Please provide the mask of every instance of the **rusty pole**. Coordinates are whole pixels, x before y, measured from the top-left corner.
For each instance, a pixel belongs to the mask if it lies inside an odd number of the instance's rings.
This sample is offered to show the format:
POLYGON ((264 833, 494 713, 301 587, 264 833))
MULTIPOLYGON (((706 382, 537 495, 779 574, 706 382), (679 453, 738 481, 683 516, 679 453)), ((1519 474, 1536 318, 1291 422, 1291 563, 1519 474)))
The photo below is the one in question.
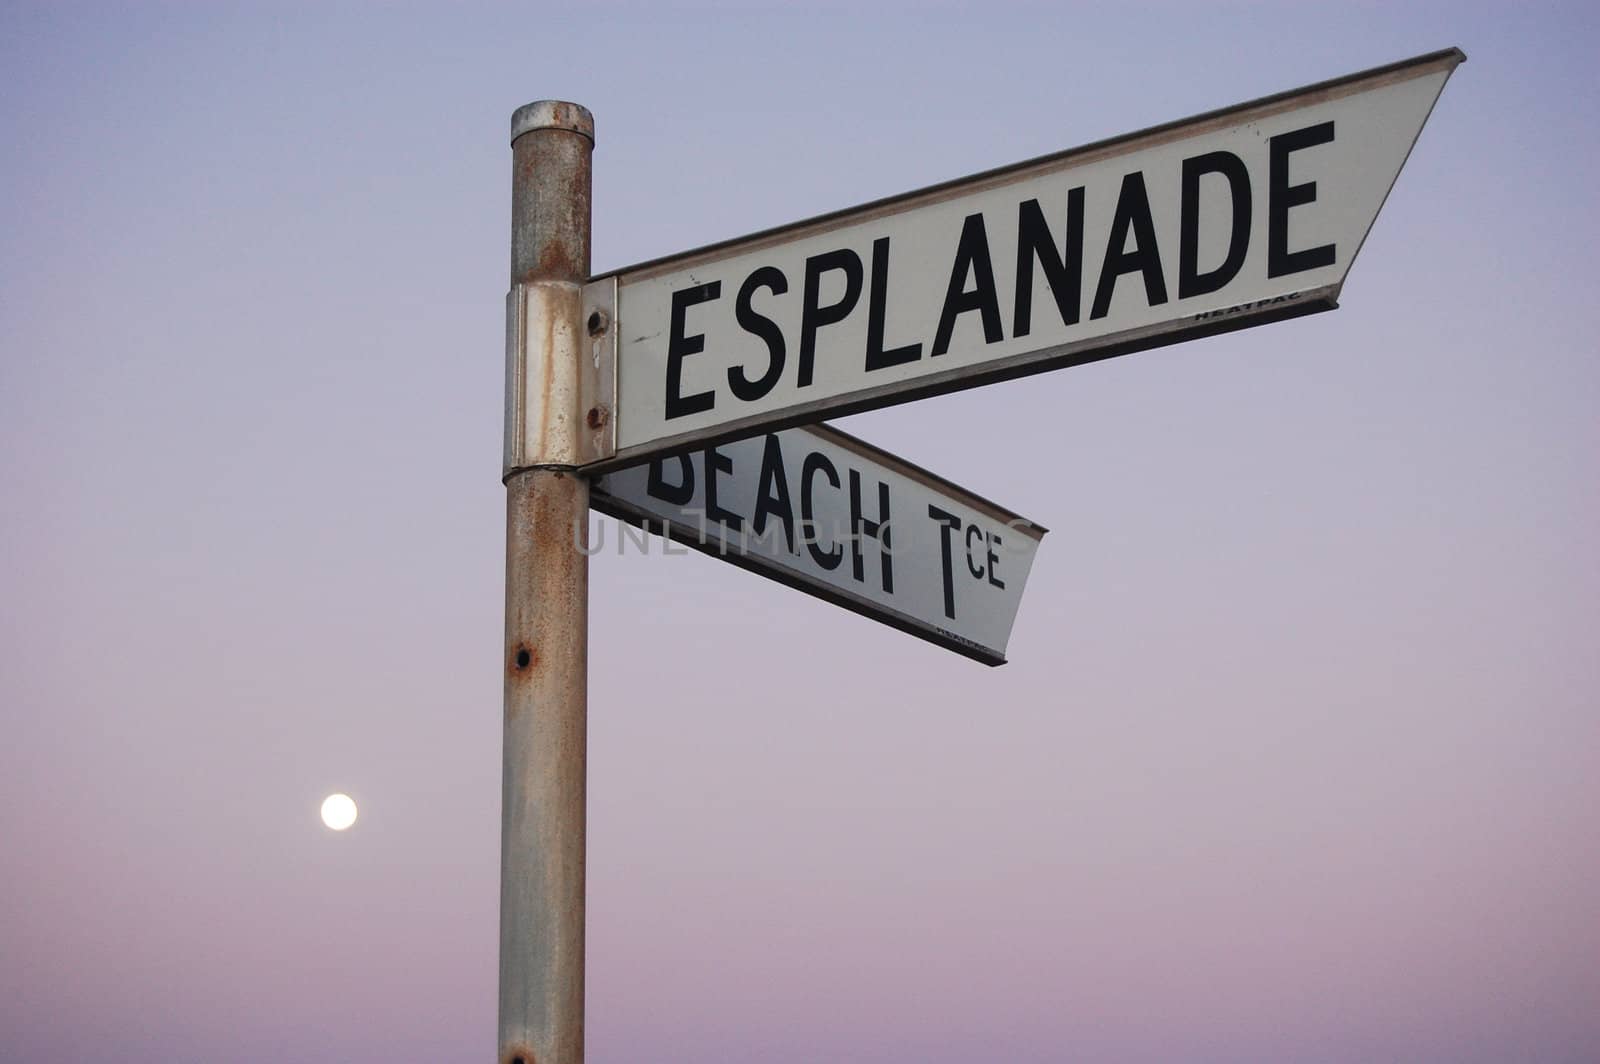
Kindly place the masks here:
POLYGON ((512 119, 513 178, 509 348, 521 350, 526 379, 545 387, 508 386, 507 404, 518 422, 538 423, 545 445, 507 473, 507 539, 498 1064, 582 1064, 584 1042, 586 717, 588 568, 585 553, 589 482, 577 472, 570 395, 558 382, 573 380, 581 346, 570 341, 583 330, 581 288, 590 270, 592 115, 577 104, 543 101, 517 109, 512 119))

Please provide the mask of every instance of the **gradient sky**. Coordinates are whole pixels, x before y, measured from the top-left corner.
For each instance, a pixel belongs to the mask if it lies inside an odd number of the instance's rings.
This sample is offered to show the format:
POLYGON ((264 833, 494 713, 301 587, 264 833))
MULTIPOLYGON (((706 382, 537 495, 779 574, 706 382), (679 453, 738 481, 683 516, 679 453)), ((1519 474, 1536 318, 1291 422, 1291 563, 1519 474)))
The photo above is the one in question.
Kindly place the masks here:
POLYGON ((844 427, 1049 526, 1003 667, 992 670, 702 556, 599 556, 592 565, 588 1037, 591 1062, 1573 1062, 1600 1055, 1600 550, 1596 264, 1600 17, 1592 5, 863 6, 11 4, 0 23, 0 1057, 8 1061, 489 1061, 495 1044, 503 503, 499 472, 512 109, 534 98, 570 98, 596 114, 594 265, 614 267, 1454 44, 1467 51, 1352 271, 1339 311, 853 417, 844 427), (363 819, 342 836, 320 826, 317 804, 334 789, 354 795, 363 819))

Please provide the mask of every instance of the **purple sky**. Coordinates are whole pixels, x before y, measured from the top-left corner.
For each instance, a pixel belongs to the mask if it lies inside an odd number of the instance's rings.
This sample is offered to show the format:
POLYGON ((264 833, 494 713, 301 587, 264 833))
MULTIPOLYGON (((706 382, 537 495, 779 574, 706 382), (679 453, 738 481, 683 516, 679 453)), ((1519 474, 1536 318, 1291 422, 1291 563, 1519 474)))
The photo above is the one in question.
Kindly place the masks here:
POLYGON ((1600 583, 1595 268, 1599 16, 1591 5, 1116 6, 510 7, 8 4, 0 11, 0 724, 0 1059, 20 1061, 489 1061, 495 1040, 503 501, 499 472, 512 109, 534 98, 575 99, 597 116, 595 267, 617 266, 1454 44, 1467 51, 1352 271, 1340 311, 862 415, 844 427, 1049 526, 1002 669, 985 667, 701 556, 600 556, 592 562, 588 1037, 591 1062, 1569 1062, 1592 1061, 1600 1044, 1600 583), (342 836, 321 827, 317 805, 335 789, 355 796, 363 818, 342 836))

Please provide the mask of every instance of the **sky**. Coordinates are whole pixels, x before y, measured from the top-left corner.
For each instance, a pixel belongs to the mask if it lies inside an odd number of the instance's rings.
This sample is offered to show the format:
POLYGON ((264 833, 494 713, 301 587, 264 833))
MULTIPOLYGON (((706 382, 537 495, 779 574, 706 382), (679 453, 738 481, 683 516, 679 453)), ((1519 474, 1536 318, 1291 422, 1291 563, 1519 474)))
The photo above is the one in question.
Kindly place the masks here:
POLYGON ((1600 662, 1594 265, 1600 90, 1591 52, 1600 17, 1591 5, 1384 4, 220 5, 173 4, 5 3, 0 17, 0 913, 0 1058, 21 1061, 476 1061, 495 1054, 504 514, 499 477, 512 110, 531 99, 572 99, 596 115, 594 263, 598 272, 1452 45, 1466 51, 1352 270, 1337 311, 853 416, 840 426, 1047 526, 1002 668, 984 666, 702 555, 604 554, 591 560, 587 1043, 590 1062, 1589 1062, 1600 1044, 1600 662), (354 796, 362 818, 337 835, 316 814, 331 791, 354 796))

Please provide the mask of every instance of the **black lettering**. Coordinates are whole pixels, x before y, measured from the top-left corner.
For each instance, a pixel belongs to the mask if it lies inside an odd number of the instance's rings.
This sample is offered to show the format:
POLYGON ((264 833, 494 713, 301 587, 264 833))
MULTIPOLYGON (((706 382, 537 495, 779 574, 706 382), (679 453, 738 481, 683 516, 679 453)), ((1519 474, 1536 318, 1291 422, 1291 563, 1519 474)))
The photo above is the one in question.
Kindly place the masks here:
POLYGON ((1215 292, 1234 278, 1242 267, 1247 253, 1251 228, 1252 195, 1248 169, 1237 155, 1224 151, 1216 151, 1183 160, 1182 168, 1180 226, 1179 299, 1215 292), (1207 173, 1221 174, 1228 182, 1231 199, 1231 228, 1228 249, 1220 266, 1205 273, 1199 273, 1200 178, 1207 173))
POLYGON ((720 507, 718 501, 718 473, 732 473, 733 465, 731 457, 723 454, 715 447, 705 449, 705 494, 707 517, 721 524, 731 531, 739 531, 742 526, 742 519, 738 514, 720 507))
POLYGON ((989 548, 987 554, 987 562, 988 580, 991 585, 1003 590, 1006 586, 996 575, 996 565, 999 559, 995 549, 1003 543, 999 534, 990 534, 988 538, 989 548))
POLYGON ((685 335, 687 309, 691 306, 720 298, 720 281, 674 291, 671 297, 670 331, 667 353, 665 416, 667 420, 712 409, 715 401, 714 392, 708 391, 686 396, 681 395, 682 362, 685 357, 704 350, 704 334, 685 335))
POLYGON ((922 344, 914 343, 887 350, 884 346, 886 299, 890 237, 881 237, 873 243, 869 300, 868 343, 864 369, 870 371, 915 361, 921 358, 922 344))
POLYGON ((977 212, 966 217, 959 240, 930 357, 939 356, 948 350, 956 319, 961 314, 974 310, 980 311, 986 345, 1004 339, 997 293, 983 215, 977 212), (969 273, 973 276, 975 286, 972 292, 965 291, 969 273))
POLYGON ((962 522, 959 517, 930 504, 928 508, 928 516, 940 522, 944 610, 946 617, 953 620, 955 616, 952 564, 951 532, 960 528, 962 522))
POLYGON ((764 454, 759 479, 752 524, 755 535, 763 535, 769 514, 775 514, 780 518, 790 554, 795 552, 793 511, 787 483, 779 437, 775 434, 768 434, 765 438, 764 454))
POLYGON ((1162 305, 1168 299, 1143 173, 1134 171, 1123 178, 1105 255, 1091 311, 1091 319, 1104 318, 1108 313, 1117 279, 1124 274, 1138 272, 1142 274, 1148 306, 1162 305), (1130 229, 1136 243, 1133 251, 1125 250, 1130 229))
POLYGON ((797 386, 808 387, 812 382, 817 330, 823 326, 836 323, 846 318, 858 301, 862 286, 862 265, 858 255, 849 248, 809 257, 806 262, 806 273, 803 300, 797 386), (833 270, 841 270, 845 273, 846 291, 838 302, 825 307, 819 305, 822 274, 833 270))
POLYGON ((736 320, 742 329, 764 340, 768 348, 769 364, 766 371, 759 379, 752 381, 746 375, 743 367, 730 367, 727 372, 730 388, 736 397, 747 402, 758 400, 770 392, 780 378, 786 359, 786 346, 781 328, 773 321, 755 310, 751 303, 756 289, 766 287, 778 296, 787 292, 787 281, 783 273, 775 267, 761 267, 750 274, 741 287, 736 300, 736 320))
POLYGON ((680 506, 687 506, 693 498, 695 484, 694 467, 690 455, 677 455, 681 475, 677 484, 668 483, 664 477, 664 467, 667 459, 654 459, 649 462, 647 481, 647 495, 680 506))
POLYGON ((1065 237, 1061 252, 1057 254, 1049 226, 1036 199, 1025 200, 1019 207, 1017 261, 1013 337, 1022 337, 1030 334, 1034 263, 1036 259, 1041 266, 1064 325, 1075 325, 1080 319, 1083 235, 1084 188, 1080 186, 1069 190, 1065 237))
POLYGON ((875 522, 864 518, 861 505, 861 482, 859 473, 852 468, 849 472, 849 497, 852 534, 852 576, 859 582, 864 582, 864 559, 861 540, 867 536, 878 539, 880 546, 882 590, 887 593, 893 593, 891 526, 888 484, 880 482, 878 486, 878 517, 875 522))
POLYGON ((836 569, 842 562, 843 548, 836 543, 831 552, 821 550, 813 505, 813 475, 819 471, 823 472, 831 486, 836 489, 840 487, 840 480, 836 469, 824 454, 809 452, 803 462, 802 471, 801 510, 803 534, 809 552, 816 563, 827 570, 836 569))
POLYGON ((1317 185, 1314 181, 1289 185, 1289 155, 1295 151, 1333 141, 1336 135, 1332 120, 1269 138, 1268 277, 1273 278, 1329 265, 1336 260, 1335 244, 1326 244, 1293 252, 1288 251, 1288 216, 1290 208, 1315 201, 1317 185))
POLYGON ((984 576, 984 569, 975 563, 973 552, 973 542, 975 537, 982 543, 983 531, 979 525, 971 525, 967 527, 965 536, 967 563, 968 570, 974 578, 981 580, 984 576))

